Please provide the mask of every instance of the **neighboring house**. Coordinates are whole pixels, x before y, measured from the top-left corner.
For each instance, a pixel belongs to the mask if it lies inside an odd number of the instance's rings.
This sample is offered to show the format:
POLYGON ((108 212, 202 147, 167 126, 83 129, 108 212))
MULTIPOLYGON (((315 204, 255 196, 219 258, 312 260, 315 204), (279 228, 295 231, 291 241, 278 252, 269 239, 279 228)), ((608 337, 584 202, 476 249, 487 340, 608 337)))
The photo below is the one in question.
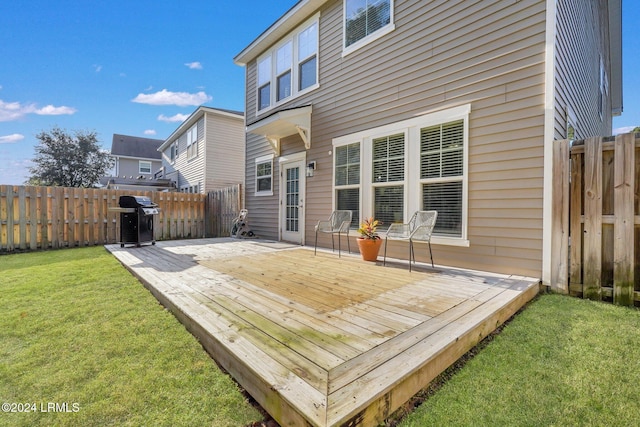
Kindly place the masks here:
POLYGON ((240 112, 199 106, 158 148, 162 155, 162 166, 156 177, 169 179, 174 183, 180 192, 203 193, 237 184, 243 184, 245 175, 245 155, 244 114, 240 112))
POLYGON ((154 172, 162 166, 161 155, 158 151, 158 147, 162 144, 164 140, 137 137, 133 136, 114 134, 112 139, 111 156, 115 162, 112 177, 103 177, 100 182, 108 188, 118 189, 161 190, 172 189, 170 182, 154 180, 154 172))
MULTIPOLYGON (((414 211, 436 209, 439 213, 433 248, 437 264, 540 277, 548 284, 551 262, 551 156, 553 140, 611 134, 612 116, 622 113, 621 62, 621 0, 424 1, 411 0, 301 0, 233 59, 246 68, 246 202, 254 232, 263 237, 303 243, 312 242, 316 221, 327 218, 333 209, 351 209, 354 213, 354 229, 361 218, 373 215, 387 224, 408 219, 414 211)), ((393 243, 389 252, 406 260, 407 246, 393 243)))
POLYGON ((142 138, 133 136, 114 134, 112 139, 111 156, 115 161, 114 172, 114 176, 119 177, 129 177, 133 178, 141 176, 149 178, 153 178, 153 173, 162 166, 161 156, 157 149, 164 141, 157 139, 142 138))

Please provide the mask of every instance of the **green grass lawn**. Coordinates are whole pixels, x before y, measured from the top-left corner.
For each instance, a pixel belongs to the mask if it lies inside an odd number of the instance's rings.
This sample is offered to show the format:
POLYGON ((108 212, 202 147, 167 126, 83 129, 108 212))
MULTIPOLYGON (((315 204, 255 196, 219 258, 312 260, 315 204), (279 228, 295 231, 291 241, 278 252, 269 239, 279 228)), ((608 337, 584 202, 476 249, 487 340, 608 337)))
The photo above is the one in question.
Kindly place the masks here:
MULTIPOLYGON (((0 412, 0 426, 245 426, 262 419, 262 415, 247 401, 231 378, 219 369, 194 338, 166 309, 102 247, 96 247, 0 256, 0 403, 12 403, 36 412, 24 413, 0 412)), ((415 410, 401 420, 400 426, 619 426, 640 425, 640 310, 555 295, 543 295, 535 300, 461 368, 452 368, 443 374, 442 387, 415 410)))
POLYGON ((134 278, 102 247, 94 247, 0 256, 0 403, 16 403, 12 409, 35 410, 29 413, 10 413, 4 404, 0 417, 0 426, 243 426, 262 419, 262 415, 247 401, 231 378, 219 369, 193 336, 134 278))
POLYGON ((640 311, 558 295, 542 295, 513 319, 495 339, 445 382, 443 386, 412 413, 407 416, 400 425, 404 427, 415 426, 623 426, 640 425, 640 311))

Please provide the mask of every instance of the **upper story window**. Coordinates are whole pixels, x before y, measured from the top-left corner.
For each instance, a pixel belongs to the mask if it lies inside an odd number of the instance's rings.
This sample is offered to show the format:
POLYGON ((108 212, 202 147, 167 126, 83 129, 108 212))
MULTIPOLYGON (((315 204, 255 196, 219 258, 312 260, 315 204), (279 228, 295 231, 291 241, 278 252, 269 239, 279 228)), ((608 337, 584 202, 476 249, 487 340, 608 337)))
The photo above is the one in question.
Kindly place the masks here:
POLYGON ((144 161, 140 160, 139 163, 139 173, 142 174, 151 174, 151 171, 152 165, 150 161, 144 161))
POLYGON ((257 63, 257 111, 265 110, 286 101, 306 91, 314 89, 318 86, 318 17, 316 16, 293 32, 273 49, 260 58, 257 63))
POLYGON ((170 162, 173 163, 177 157, 178 153, 177 152, 177 141, 170 145, 170 162))
POLYGON ((187 133, 187 158, 192 158, 198 156, 198 128, 196 123, 187 133))
POLYGON ((393 12, 394 0, 344 0, 344 48, 346 53, 356 49, 361 46, 366 44, 394 29, 393 22, 393 12))
POLYGON ((604 63, 602 57, 600 57, 599 80, 598 105, 598 110, 601 120, 604 116, 605 106, 607 100, 608 92, 608 79, 604 63))

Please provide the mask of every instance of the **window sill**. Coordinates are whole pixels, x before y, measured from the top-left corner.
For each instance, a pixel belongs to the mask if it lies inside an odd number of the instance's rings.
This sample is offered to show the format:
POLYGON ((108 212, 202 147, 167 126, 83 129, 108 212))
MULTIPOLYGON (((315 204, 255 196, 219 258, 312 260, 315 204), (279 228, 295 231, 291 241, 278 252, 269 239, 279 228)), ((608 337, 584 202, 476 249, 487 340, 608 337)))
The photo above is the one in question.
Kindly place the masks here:
MULTIPOLYGON (((395 24, 390 24, 383 28, 362 39, 343 49, 342 56, 343 58, 360 49, 382 37, 390 33, 395 30, 395 24)), ((343 42, 344 45, 344 39, 343 42)))
POLYGON ((434 244, 450 246, 465 247, 470 247, 470 241, 466 239, 458 238, 452 238, 436 236, 432 236, 431 242, 434 244))
POLYGON ((310 86, 294 94, 275 103, 275 104, 256 111, 256 118, 266 113, 270 113, 286 104, 319 88, 321 84, 317 83, 310 86))
POLYGON ((269 192, 256 192, 255 195, 257 197, 273 196, 273 192, 271 191, 269 192))

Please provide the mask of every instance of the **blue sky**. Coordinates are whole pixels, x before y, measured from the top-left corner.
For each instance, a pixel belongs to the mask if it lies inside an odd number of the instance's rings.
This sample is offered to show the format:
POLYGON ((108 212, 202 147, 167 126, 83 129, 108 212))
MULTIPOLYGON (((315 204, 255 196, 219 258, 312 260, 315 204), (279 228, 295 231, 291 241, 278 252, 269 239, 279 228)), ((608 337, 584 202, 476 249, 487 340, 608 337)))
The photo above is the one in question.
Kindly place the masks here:
MULTIPOLYGON (((34 136, 55 126, 70 130, 95 130, 103 146, 109 150, 113 133, 164 139, 200 104, 239 111, 244 109, 244 69, 233 63, 233 57, 285 12, 295 4, 296 0, 258 0, 236 1, 194 0, 187 2, 168 2, 144 0, 58 0, 0 1, 0 184, 22 184, 28 176, 28 167, 38 141, 34 136)), ((636 70, 640 69, 640 44, 633 32, 635 28, 634 18, 640 15, 640 1, 623 0, 624 114, 614 119, 614 128, 634 127, 640 125, 640 79, 636 70)))

